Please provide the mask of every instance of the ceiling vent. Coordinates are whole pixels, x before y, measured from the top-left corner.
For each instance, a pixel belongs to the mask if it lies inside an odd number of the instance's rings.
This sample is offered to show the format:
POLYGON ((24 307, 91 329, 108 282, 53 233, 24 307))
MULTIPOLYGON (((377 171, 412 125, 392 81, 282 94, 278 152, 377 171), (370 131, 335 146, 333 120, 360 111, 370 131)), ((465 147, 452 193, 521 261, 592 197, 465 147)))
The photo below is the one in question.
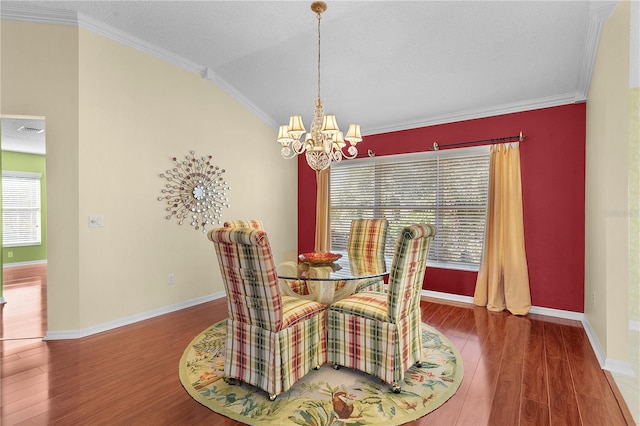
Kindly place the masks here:
POLYGON ((32 133, 40 134, 44 132, 44 129, 35 128, 33 127, 22 126, 17 129, 17 130, 21 132, 32 133))

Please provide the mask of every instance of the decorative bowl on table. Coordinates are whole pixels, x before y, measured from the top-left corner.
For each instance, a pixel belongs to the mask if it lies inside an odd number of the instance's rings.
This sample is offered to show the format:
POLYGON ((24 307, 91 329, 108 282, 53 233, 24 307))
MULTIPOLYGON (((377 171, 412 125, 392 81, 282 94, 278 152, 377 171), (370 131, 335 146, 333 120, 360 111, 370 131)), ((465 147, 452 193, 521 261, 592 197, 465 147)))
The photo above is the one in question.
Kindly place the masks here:
POLYGON ((311 252, 307 253, 303 253, 299 255, 299 262, 314 265, 329 265, 337 260, 343 256, 337 253, 325 252, 311 252))

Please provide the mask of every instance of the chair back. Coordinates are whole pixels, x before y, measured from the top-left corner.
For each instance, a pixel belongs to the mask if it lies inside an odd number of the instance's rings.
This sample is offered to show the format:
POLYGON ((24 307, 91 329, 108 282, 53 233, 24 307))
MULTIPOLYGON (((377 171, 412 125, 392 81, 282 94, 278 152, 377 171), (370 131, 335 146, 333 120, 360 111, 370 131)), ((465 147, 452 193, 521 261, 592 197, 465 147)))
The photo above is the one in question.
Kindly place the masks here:
POLYGON ((259 220, 255 220, 235 220, 225 221, 223 225, 224 227, 237 228, 247 228, 260 230, 264 230, 263 223, 259 220))
POLYGON ((229 314, 230 318, 236 321, 257 326, 272 331, 279 331, 282 324, 282 300, 275 265, 266 231, 247 228, 236 228, 225 227, 210 230, 207 237, 214 243, 228 301, 229 314))
POLYGON ((352 219, 347 249, 353 272, 360 274, 375 273, 387 271, 384 256, 388 227, 388 223, 387 219, 352 219))
POLYGON ((419 309, 420 294, 425 272, 428 252, 431 240, 436 234, 435 226, 427 224, 418 224, 403 228, 397 242, 389 278, 388 301, 388 310, 391 321, 395 322, 406 313, 419 309))

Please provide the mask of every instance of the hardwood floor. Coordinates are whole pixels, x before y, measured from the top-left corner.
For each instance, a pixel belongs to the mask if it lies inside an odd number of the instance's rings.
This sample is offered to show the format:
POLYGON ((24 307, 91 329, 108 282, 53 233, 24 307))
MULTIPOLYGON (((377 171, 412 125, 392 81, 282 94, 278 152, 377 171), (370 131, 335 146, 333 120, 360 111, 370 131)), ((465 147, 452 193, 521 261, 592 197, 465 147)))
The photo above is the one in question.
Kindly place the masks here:
POLYGON ((46 330, 47 307, 46 303, 47 279, 46 264, 3 268, 4 297, 7 303, 0 305, 0 339, 13 339, 43 337, 46 330))
MULTIPOLYGON (((77 340, 42 341, 38 339, 1 340, 1 376, 0 425, 190 425, 199 423, 225 426, 242 424, 212 412, 189 397, 178 380, 178 363, 184 349, 194 336, 211 324, 226 317, 226 300, 222 299, 77 340)), ((626 425, 625 417, 593 352, 580 322, 533 315, 516 317, 506 313, 495 313, 470 305, 423 299, 421 304, 423 320, 439 329, 456 345, 464 361, 464 379, 457 393, 439 409, 409 424, 422 425, 626 425)), ((14 312, 2 308, 3 333, 11 335, 14 312)))

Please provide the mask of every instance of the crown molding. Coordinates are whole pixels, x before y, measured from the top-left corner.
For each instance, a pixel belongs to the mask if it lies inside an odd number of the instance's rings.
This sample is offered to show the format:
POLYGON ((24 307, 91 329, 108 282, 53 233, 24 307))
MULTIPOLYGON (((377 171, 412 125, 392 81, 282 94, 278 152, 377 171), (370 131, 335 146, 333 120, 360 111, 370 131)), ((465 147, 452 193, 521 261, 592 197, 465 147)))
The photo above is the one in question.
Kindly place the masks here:
POLYGON ((398 131, 468 120, 515 113, 583 102, 587 99, 581 94, 576 92, 516 102, 507 104, 499 105, 447 114, 438 115, 429 117, 423 120, 407 122, 398 125, 369 128, 364 136, 398 131))
POLYGON ((77 17, 75 12, 64 10, 60 10, 37 8, 19 7, 11 5, 2 5, 0 8, 0 17, 3 19, 38 23, 42 23, 62 25, 77 26, 78 22, 77 17))
POLYGON ((117 42, 124 45, 143 52, 155 57, 163 61, 171 63, 183 69, 196 74, 201 74, 203 67, 200 65, 137 37, 96 20, 81 13, 78 13, 78 25, 79 27, 117 42))
POLYGON ((611 14, 617 5, 617 1, 602 1, 591 3, 589 12, 590 16, 583 52, 583 56, 578 83, 578 91, 583 98, 587 98, 589 90, 601 35, 604 24, 611 14))
POLYGON ((223 90, 238 102, 257 116, 264 122, 272 128, 277 129, 279 124, 272 118, 250 101, 227 82, 209 68, 204 68, 201 73, 201 76, 205 79, 211 82, 223 90))
POLYGON ((245 97, 211 69, 144 40, 80 13, 69 11, 9 6, 3 6, 0 10, 0 17, 4 19, 40 23, 76 26, 92 32, 177 66, 187 71, 199 75, 214 84, 272 128, 277 128, 277 122, 245 97))
MULTIPOLYGON (((174 53, 80 13, 66 11, 9 6, 3 6, 0 12, 0 16, 4 19, 53 24, 74 25, 95 33, 196 74, 215 85, 273 129, 277 129, 278 123, 239 92, 210 68, 189 60, 174 53)), ((387 126, 369 128, 363 135, 372 135, 467 120, 507 114, 586 101, 600 36, 603 25, 614 9, 618 1, 593 2, 590 11, 591 18, 584 50, 583 61, 580 73, 578 91, 574 93, 535 99, 448 114, 436 115, 423 120, 413 121, 387 126)))
POLYGON ((175 65, 190 72, 197 74, 216 85, 234 99, 269 125, 275 128, 277 123, 254 104, 251 102, 211 69, 183 57, 163 48, 105 24, 101 22, 78 12, 78 24, 82 28, 95 33, 164 61, 175 65))

